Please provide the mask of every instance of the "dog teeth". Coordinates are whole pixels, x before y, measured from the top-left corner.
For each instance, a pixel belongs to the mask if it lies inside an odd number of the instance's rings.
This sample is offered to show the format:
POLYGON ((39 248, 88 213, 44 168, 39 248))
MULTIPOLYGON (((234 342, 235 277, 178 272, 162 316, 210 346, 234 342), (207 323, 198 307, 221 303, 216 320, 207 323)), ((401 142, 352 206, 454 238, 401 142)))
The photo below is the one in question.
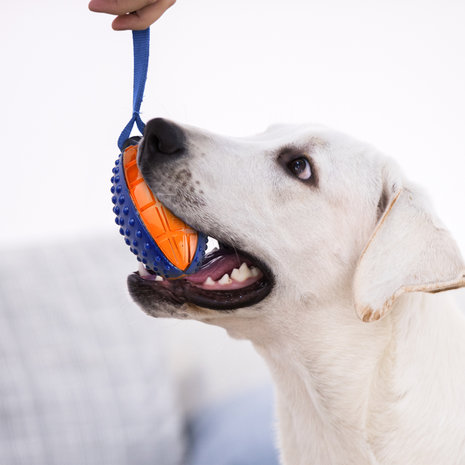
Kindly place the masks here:
POLYGON ((140 276, 143 277, 150 276, 150 274, 142 263, 139 263, 138 270, 140 276))
POLYGON ((139 263, 138 270, 140 276, 144 278, 148 278, 152 280, 152 279, 156 281, 164 281, 164 279, 163 277, 158 275, 154 275, 154 274, 149 272, 145 266, 141 263, 139 263))
POLYGON ((240 269, 234 268, 231 274, 231 278, 236 281, 238 282, 242 282, 253 276, 253 275, 251 271, 245 262, 238 268, 240 269))
POLYGON ((234 268, 231 273, 231 276, 227 273, 223 275, 220 280, 214 281, 210 275, 203 283, 203 285, 208 286, 213 286, 218 285, 225 286, 233 283, 233 281, 242 283, 243 282, 250 278, 254 278, 260 276, 261 272, 258 268, 254 267, 249 268, 247 264, 244 261, 239 268, 234 268))
POLYGON ((223 277, 217 282, 221 285, 226 285, 231 283, 232 281, 229 275, 230 274, 224 274, 223 277))
POLYGON ((252 277, 256 277, 260 275, 260 272, 258 268, 252 266, 250 269, 250 270, 252 277))

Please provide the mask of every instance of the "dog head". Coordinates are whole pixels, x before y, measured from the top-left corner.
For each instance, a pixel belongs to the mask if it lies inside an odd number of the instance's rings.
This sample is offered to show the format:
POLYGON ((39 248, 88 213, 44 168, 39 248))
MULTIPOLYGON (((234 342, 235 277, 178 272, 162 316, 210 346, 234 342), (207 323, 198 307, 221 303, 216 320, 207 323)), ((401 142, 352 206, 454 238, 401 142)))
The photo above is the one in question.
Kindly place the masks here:
POLYGON ((337 299, 347 302, 363 322, 377 320, 389 312, 396 298, 405 292, 418 291, 435 292, 465 285, 465 266, 455 243, 436 218, 423 194, 404 179, 395 163, 366 144, 320 126, 274 126, 262 134, 247 138, 224 137, 191 127, 178 125, 163 119, 155 119, 148 123, 140 146, 138 163, 145 180, 158 198, 176 215, 194 228, 216 239, 220 248, 207 256, 201 270, 194 275, 171 281, 152 275, 142 268, 128 278, 129 290, 135 301, 150 315, 197 319, 225 326, 255 318, 271 321, 276 313, 290 317, 306 308, 326 305, 337 299))

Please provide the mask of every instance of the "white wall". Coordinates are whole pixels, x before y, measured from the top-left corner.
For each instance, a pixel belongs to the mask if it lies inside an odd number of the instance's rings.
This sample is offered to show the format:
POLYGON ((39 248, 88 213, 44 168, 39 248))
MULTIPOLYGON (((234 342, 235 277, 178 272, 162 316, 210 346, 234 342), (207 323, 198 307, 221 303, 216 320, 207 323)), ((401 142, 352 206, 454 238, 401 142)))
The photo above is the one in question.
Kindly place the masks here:
MULTIPOLYGON (((410 177, 428 188, 442 217, 465 251, 465 224, 462 202, 465 197, 464 167, 465 143, 465 1, 394 0, 390 2, 354 1, 263 0, 180 0, 152 29, 152 53, 145 100, 142 108, 145 119, 163 116, 235 136, 257 132, 274 122, 322 122, 371 142, 398 159, 410 177)), ((27 0, 2 4, 0 114, 1 139, 3 143, 1 193, 3 201, 0 239, 5 246, 69 235, 112 231, 117 234, 110 203, 109 184, 117 137, 130 115, 132 80, 132 54, 130 33, 112 32, 109 17, 88 13, 86 1, 27 0)))

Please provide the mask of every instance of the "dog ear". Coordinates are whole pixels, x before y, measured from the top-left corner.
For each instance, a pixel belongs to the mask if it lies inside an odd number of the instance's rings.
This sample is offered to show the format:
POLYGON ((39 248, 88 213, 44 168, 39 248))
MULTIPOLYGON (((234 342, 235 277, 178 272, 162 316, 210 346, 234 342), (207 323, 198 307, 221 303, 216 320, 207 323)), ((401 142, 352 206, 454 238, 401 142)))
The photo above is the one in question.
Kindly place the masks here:
POLYGON ((354 298, 357 315, 365 322, 378 320, 388 313, 399 296, 407 292, 426 292, 433 293, 465 286, 465 266, 459 250, 450 234, 427 208, 420 194, 402 188, 393 196, 360 257, 354 277, 354 298))

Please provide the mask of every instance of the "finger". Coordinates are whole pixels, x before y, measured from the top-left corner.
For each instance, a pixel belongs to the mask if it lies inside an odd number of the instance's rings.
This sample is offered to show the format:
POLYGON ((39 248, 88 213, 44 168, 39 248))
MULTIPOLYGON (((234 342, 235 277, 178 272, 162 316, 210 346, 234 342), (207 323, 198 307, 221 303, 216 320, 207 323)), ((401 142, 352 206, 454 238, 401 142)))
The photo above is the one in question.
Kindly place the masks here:
POLYGON ((112 26, 114 30, 143 30, 147 28, 162 16, 164 12, 174 4, 176 0, 158 0, 152 4, 134 12, 134 14, 127 14, 118 16, 113 22, 112 26))
POLYGON ((88 6, 91 11, 98 12, 106 13, 116 15, 123 15, 134 11, 143 9, 145 7, 155 3, 158 0, 91 0, 88 6))

